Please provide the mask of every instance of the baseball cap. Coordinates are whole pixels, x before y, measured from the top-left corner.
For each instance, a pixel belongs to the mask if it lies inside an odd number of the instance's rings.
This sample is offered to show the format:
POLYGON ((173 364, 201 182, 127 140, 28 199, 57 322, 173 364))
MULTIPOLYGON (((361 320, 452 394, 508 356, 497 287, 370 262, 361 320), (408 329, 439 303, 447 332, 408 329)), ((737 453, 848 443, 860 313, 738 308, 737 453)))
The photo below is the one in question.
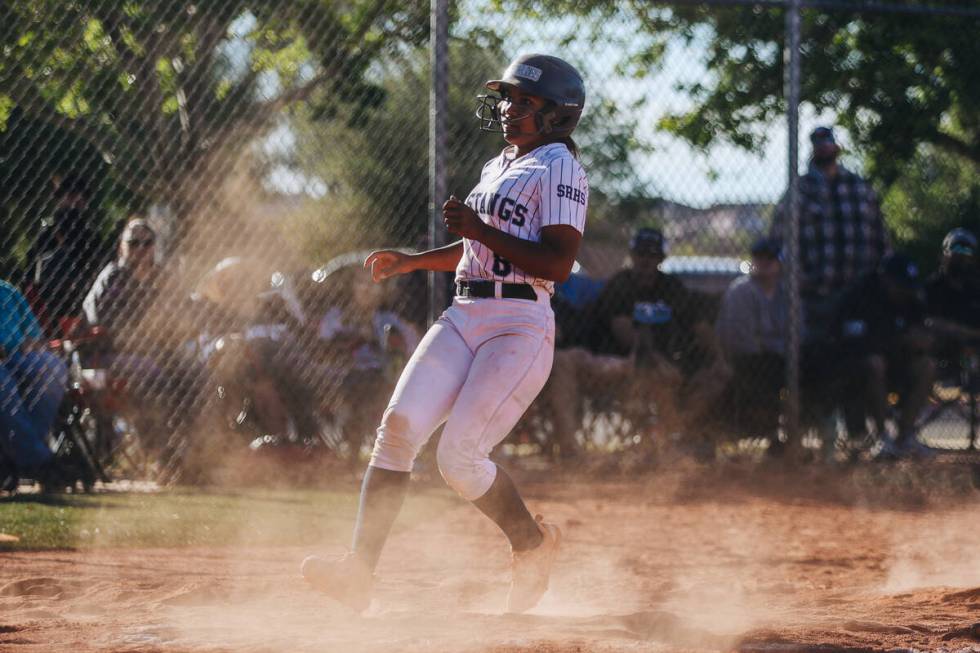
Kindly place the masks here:
POLYGON ((949 232, 943 240, 943 251, 944 255, 952 255, 956 254, 971 257, 976 256, 977 252, 978 242, 976 236, 971 232, 962 228, 958 228, 949 232))
POLYGON ((634 252, 664 256, 666 255, 666 243, 665 238, 662 232, 653 228, 639 228, 631 238, 629 244, 630 251, 634 252))
POLYGON ((822 126, 814 129, 810 135, 810 140, 813 145, 828 143, 836 145, 837 143, 833 130, 830 127, 822 126))
POLYGON ((752 245, 750 249, 750 256, 773 259, 782 260, 782 252, 781 243, 778 239, 763 237, 756 240, 752 245))
POLYGON ((902 254, 896 253, 888 255, 882 259, 880 268, 883 275, 900 285, 910 288, 917 288, 921 283, 920 273, 917 265, 908 257, 902 254))

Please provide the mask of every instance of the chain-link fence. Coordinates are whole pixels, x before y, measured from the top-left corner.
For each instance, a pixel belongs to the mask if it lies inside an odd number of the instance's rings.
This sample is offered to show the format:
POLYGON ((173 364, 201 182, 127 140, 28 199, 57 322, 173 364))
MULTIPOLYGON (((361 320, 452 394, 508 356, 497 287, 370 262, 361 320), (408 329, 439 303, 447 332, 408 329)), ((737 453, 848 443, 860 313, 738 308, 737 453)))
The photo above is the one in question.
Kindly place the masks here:
POLYGON ((359 464, 400 370, 431 318, 447 302, 451 275, 414 273, 374 286, 359 265, 375 247, 422 249, 447 238, 433 217, 448 193, 464 197, 504 141, 477 128, 475 97, 518 53, 554 53, 578 67, 587 83, 587 109, 575 136, 590 182, 588 229, 573 274, 555 293, 559 346, 551 379, 513 436, 510 449, 577 458, 627 450, 651 459, 676 451, 704 458, 781 451, 798 413, 803 446, 823 458, 885 454, 927 456, 905 436, 936 447, 963 449, 976 445, 977 337, 976 245, 962 239, 943 253, 943 236, 956 226, 977 231, 980 216, 978 7, 959 2, 589 2, 501 0, 428 4, 359 0, 351 2, 12 2, 2 6, 0 74, 0 264, 3 280, 2 454, 11 472, 61 482, 138 475, 206 479, 232 451, 275 450, 359 464), (801 163, 795 204, 785 200, 797 142, 801 163), (791 52, 794 11, 799 14, 799 69, 791 52), (890 250, 905 252, 882 275, 874 275, 890 250), (798 83, 799 125, 785 119, 798 83), (915 295, 929 289, 927 307, 915 295))

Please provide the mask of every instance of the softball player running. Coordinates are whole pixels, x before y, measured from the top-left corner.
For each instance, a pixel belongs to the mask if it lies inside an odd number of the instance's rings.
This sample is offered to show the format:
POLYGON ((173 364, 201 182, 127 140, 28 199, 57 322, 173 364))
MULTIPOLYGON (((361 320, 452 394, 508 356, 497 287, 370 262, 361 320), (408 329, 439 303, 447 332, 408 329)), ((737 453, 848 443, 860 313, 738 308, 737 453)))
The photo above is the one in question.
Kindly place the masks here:
POLYGON ((545 591, 562 535, 558 527, 531 516, 510 477, 488 457, 492 449, 505 438, 542 388, 551 370, 554 347, 554 317, 550 304, 554 283, 568 278, 583 235, 589 191, 586 175, 576 158, 576 145, 570 137, 584 108, 585 90, 581 75, 566 61, 547 55, 523 55, 510 64, 502 78, 485 83, 491 94, 479 96, 478 116, 483 130, 500 132, 509 146, 484 166, 480 181, 463 203, 452 195, 442 207, 446 228, 462 240, 445 247, 411 255, 389 250, 375 251, 364 261, 375 282, 415 270, 456 271, 456 295, 452 304, 426 334, 403 371, 378 428, 375 446, 363 483, 351 554, 332 560, 312 556, 303 561, 302 572, 309 583, 359 612, 370 605, 375 568, 382 548, 403 501, 415 457, 439 424, 446 423, 436 452, 439 469, 446 482, 499 526, 511 543, 512 579, 508 601, 509 612, 522 612, 535 606, 545 591))

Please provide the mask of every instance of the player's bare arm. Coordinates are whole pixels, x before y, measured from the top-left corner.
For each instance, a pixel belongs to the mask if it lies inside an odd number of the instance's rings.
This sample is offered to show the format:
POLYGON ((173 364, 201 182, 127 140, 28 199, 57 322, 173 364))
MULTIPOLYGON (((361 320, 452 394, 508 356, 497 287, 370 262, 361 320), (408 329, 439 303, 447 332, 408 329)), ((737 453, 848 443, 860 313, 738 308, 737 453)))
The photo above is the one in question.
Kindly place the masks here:
POLYGON ((420 270, 427 270, 441 272, 452 272, 458 263, 463 252, 462 240, 443 247, 414 254, 408 254, 394 250, 379 250, 371 253, 365 260, 364 267, 371 270, 373 281, 377 282, 398 275, 420 270))
POLYGON ((481 242, 495 253, 506 258, 523 270, 532 275, 560 283, 568 279, 581 242, 582 233, 569 225, 556 225, 543 227, 540 242, 522 239, 499 230, 483 222, 474 210, 453 196, 443 206, 444 221, 448 231, 455 235, 481 242))

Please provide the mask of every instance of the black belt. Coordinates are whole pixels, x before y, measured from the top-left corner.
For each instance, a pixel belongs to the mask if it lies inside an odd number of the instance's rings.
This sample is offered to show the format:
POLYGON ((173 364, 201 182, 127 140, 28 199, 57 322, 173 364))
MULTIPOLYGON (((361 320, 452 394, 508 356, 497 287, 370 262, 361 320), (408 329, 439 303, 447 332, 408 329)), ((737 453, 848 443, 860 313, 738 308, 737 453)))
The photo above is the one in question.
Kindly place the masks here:
MULTIPOLYGON (((458 297, 469 298, 492 298, 496 297, 495 288, 495 282, 489 281, 456 281, 456 293, 458 297)), ((530 284, 522 283, 501 283, 501 298, 518 299, 537 301, 538 297, 534 289, 530 284)))

